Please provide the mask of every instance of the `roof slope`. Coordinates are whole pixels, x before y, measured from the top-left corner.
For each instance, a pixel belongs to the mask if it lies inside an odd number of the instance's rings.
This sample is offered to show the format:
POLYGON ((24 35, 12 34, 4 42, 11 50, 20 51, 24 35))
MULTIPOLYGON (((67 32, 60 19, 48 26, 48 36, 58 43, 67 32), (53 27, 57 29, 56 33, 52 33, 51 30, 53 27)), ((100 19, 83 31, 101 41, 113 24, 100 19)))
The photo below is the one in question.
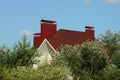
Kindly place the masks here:
POLYGON ((74 45, 81 44, 86 41, 88 40, 92 41, 90 40, 95 40, 95 38, 91 37, 92 36, 84 32, 69 30, 61 29, 57 31, 57 33, 52 37, 54 38, 47 39, 54 48, 57 49, 62 45, 66 45, 66 44, 70 45, 74 45))

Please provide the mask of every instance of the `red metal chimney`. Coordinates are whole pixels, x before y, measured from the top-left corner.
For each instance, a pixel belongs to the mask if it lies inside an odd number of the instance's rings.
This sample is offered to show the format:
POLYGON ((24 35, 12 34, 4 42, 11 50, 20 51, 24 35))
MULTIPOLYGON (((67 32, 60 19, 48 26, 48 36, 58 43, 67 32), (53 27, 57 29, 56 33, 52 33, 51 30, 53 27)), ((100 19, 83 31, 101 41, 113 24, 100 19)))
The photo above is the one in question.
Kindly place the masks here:
POLYGON ((39 46, 43 41, 45 38, 51 38, 55 35, 57 28, 57 23, 56 25, 57 22, 56 21, 48 20, 41 20, 41 33, 34 33, 34 47, 39 47, 39 46))
POLYGON ((85 33, 90 34, 88 35, 92 35, 90 36, 94 38, 94 27, 90 26, 85 26, 85 33))

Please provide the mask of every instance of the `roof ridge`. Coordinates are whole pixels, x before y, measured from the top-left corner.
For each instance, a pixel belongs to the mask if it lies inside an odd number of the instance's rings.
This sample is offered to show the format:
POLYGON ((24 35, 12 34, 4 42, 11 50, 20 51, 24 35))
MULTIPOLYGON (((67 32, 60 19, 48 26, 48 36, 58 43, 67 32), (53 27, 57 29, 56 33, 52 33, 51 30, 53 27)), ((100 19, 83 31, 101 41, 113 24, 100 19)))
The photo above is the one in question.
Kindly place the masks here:
POLYGON ((62 31, 60 30, 66 31, 75 32, 79 32, 86 33, 83 31, 72 30, 68 29, 70 30, 66 29, 60 29, 57 31, 62 31))

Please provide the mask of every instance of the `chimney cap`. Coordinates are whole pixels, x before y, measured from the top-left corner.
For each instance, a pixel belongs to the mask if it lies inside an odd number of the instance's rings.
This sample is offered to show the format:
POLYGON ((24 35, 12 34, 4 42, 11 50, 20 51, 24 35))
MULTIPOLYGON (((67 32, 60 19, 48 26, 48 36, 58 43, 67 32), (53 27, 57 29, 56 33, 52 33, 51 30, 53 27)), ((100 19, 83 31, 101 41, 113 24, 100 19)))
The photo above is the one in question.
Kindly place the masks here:
POLYGON ((43 19, 39 22, 51 23, 56 23, 58 22, 51 20, 47 20, 43 19))
POLYGON ((94 29, 94 27, 92 26, 85 26, 86 29, 94 29))
POLYGON ((42 33, 35 33, 32 35, 40 35, 42 33))

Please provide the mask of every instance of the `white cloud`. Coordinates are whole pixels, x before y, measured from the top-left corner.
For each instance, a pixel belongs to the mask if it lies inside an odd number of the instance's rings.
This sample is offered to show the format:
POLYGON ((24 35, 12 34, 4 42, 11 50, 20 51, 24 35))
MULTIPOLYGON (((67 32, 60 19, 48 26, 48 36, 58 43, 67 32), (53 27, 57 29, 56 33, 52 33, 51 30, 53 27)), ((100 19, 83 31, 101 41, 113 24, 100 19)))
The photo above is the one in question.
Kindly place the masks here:
POLYGON ((25 36, 23 35, 28 36, 34 35, 33 34, 33 33, 29 31, 23 30, 20 32, 20 33, 21 36, 25 36))
POLYGON ((110 4, 120 4, 120 0, 105 0, 110 4))
POLYGON ((88 4, 92 1, 90 0, 83 0, 83 2, 86 4, 88 4))

